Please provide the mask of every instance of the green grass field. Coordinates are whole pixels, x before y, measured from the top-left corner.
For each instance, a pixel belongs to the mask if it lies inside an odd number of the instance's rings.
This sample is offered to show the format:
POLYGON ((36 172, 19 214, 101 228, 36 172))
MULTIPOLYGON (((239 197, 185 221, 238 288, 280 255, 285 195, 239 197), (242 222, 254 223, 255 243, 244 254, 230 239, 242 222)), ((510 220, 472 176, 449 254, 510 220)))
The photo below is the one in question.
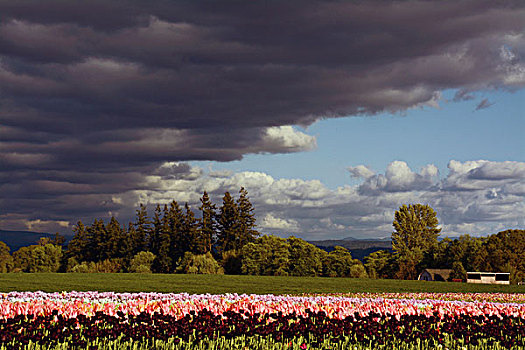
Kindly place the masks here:
POLYGON ((218 293, 279 294, 327 293, 372 292, 488 292, 525 293, 525 286, 479 285, 459 283, 389 280, 311 277, 251 276, 219 275, 142 274, 113 274, 105 273, 93 274, 23 273, 0 274, 0 292, 19 291, 41 291, 50 292, 73 291, 156 292, 186 292, 192 294, 218 293))

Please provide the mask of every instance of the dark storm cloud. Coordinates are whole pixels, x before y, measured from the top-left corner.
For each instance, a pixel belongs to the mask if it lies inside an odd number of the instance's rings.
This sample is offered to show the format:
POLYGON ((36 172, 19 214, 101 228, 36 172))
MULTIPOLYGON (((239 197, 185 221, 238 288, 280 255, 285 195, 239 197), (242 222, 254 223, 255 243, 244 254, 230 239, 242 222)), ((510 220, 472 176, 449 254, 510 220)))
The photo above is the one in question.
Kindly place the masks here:
MULTIPOLYGON (((53 193, 90 196, 85 202, 95 206, 102 201, 114 210, 119 203, 109 205, 111 188, 116 193, 143 186, 147 174, 193 177, 194 173, 184 167, 162 168, 162 163, 195 160, 229 161, 239 159, 245 154, 295 152, 315 148, 315 139, 287 126, 307 125, 319 119, 400 111, 425 105, 436 106, 443 88, 470 92, 457 95, 458 100, 468 98, 471 92, 487 89, 515 89, 524 86, 524 10, 522 2, 463 1, 455 2, 352 2, 344 1, 256 2, 128 1, 0 1, 0 172, 3 200, 0 213, 13 213, 22 210, 43 213, 46 209, 34 210, 33 198, 41 198, 53 193)), ((68 211, 68 196, 42 207, 68 211)))

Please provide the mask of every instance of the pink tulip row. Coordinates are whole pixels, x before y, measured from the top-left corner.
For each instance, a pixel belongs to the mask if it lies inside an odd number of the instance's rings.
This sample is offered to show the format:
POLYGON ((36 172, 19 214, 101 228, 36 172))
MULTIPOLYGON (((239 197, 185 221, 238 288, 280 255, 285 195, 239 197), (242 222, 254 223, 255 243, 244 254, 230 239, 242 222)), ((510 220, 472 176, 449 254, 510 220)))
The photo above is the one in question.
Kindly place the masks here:
POLYGON ((502 303, 525 303, 525 293, 445 293, 351 293, 349 294, 335 294, 333 295, 349 296, 357 298, 376 298, 399 299, 416 299, 420 300, 431 299, 435 300, 462 301, 495 302, 502 303))
POLYGON ((67 317, 75 317, 82 314, 90 317, 99 311, 116 317, 120 313, 136 315, 145 312, 152 314, 156 312, 181 318, 192 311, 198 312, 204 308, 219 316, 228 311, 268 314, 281 312, 286 315, 293 313, 306 316, 308 310, 315 312, 324 312, 331 318, 341 319, 356 314, 365 316, 373 312, 384 316, 389 314, 398 317, 405 315, 437 315, 442 317, 446 315, 497 316, 501 318, 508 316, 520 317, 525 320, 525 303, 515 302, 513 295, 499 295, 497 300, 505 300, 505 303, 480 300, 480 297, 467 294, 461 294, 468 301, 437 299, 435 294, 423 299, 424 294, 363 294, 359 296, 291 296, 226 294, 222 295, 201 295, 146 293, 128 294, 87 292, 53 293, 16 293, 0 294, 0 318, 4 319, 13 317, 20 314, 51 315, 55 309, 60 314, 67 317))

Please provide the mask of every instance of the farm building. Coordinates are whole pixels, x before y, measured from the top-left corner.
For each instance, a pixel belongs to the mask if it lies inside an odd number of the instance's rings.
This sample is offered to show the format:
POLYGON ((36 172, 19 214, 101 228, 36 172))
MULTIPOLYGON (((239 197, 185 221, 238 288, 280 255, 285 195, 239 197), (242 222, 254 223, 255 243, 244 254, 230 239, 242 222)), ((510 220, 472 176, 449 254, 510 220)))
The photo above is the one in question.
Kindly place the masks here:
POLYGON ((472 283, 495 284, 510 284, 510 273, 504 273, 482 272, 467 272, 467 283, 472 283))
POLYGON ((419 275, 418 280, 431 281, 447 281, 452 271, 451 269, 426 269, 419 275))

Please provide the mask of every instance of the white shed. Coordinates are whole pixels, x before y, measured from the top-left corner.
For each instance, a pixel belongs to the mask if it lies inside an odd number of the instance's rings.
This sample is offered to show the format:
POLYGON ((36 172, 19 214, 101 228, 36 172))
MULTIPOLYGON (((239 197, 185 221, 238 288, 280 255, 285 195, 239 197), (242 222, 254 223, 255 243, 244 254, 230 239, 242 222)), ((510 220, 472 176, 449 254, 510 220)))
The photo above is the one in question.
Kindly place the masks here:
POLYGON ((467 272, 467 283, 471 283, 494 284, 510 284, 510 273, 504 273, 482 272, 467 272))

